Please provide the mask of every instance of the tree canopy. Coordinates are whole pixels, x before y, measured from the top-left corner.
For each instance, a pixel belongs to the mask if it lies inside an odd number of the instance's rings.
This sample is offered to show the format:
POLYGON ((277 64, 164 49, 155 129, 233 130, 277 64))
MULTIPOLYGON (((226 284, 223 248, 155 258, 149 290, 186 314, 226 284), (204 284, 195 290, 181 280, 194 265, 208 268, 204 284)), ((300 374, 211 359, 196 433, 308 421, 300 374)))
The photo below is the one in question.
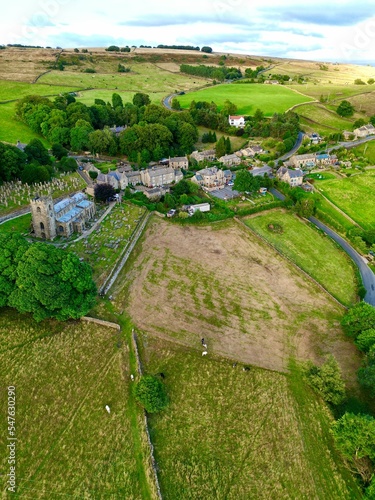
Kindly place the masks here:
POLYGON ((168 399, 164 385, 160 379, 150 375, 144 375, 134 387, 134 395, 136 399, 145 409, 149 413, 155 413, 161 411, 167 407, 168 403, 168 399))

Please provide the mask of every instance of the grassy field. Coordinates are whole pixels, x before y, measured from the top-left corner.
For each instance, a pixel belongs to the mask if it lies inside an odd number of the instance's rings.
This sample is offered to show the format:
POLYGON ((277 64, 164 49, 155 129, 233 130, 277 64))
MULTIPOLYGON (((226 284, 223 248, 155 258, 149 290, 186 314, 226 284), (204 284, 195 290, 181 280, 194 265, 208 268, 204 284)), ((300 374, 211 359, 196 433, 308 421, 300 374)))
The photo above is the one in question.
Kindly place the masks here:
POLYGON ((210 357, 204 358, 198 353, 171 343, 144 335, 142 353, 146 372, 154 374, 162 372, 171 402, 166 411, 149 419, 162 492, 164 500, 196 500, 201 499, 210 500, 320 498, 329 500, 361 498, 360 491, 334 449, 329 429, 330 419, 328 412, 301 380, 299 373, 284 375, 252 367, 249 371, 244 371, 239 363, 234 369, 229 361, 210 357))
POLYGON ((42 73, 48 70, 55 62, 56 58, 60 51, 55 49, 35 49, 13 48, 6 47, 6 50, 0 50, 0 80, 4 79, 12 81, 19 81, 32 83, 42 73))
POLYGON ((353 121, 348 119, 342 118, 336 113, 329 110, 322 104, 311 104, 309 105, 298 106, 294 111, 301 116, 313 121, 316 122, 310 126, 315 127, 318 131, 320 126, 331 130, 330 134, 347 129, 352 131, 353 125, 353 121))
POLYGON ((370 170, 363 173, 354 175, 348 178, 340 179, 318 180, 314 183, 326 197, 361 226, 365 229, 375 229, 375 205, 373 197, 370 193, 374 193, 375 187, 375 172, 370 170))
POLYGON ((315 279, 336 298, 342 303, 348 307, 356 302, 356 282, 354 268, 349 258, 328 238, 303 222, 294 215, 284 211, 275 210, 265 214, 246 219, 246 224, 268 241, 280 251, 315 279), (282 227, 282 234, 268 230, 268 226, 277 224, 282 227))
POLYGON ((26 184, 16 183, 6 183, 0 186, 0 215, 4 215, 29 205, 30 199, 38 195, 47 195, 49 191, 52 191, 53 198, 57 198, 62 196, 66 196, 71 193, 81 190, 86 187, 86 184, 80 176, 76 173, 71 173, 69 174, 63 174, 58 178, 53 178, 51 181, 43 183, 43 185, 34 185, 30 186, 26 184))
POLYGON ((65 92, 69 92, 77 90, 80 87, 72 87, 62 84, 63 85, 35 84, 31 84, 13 81, 0 80, 0 104, 5 101, 12 100, 17 100, 28 95, 51 96, 57 96, 65 92))
POLYGON ((308 83, 306 84, 294 84, 290 85, 290 88, 300 91, 301 93, 309 96, 317 100, 319 100, 321 96, 329 102, 330 102, 342 99, 347 99, 352 96, 364 94, 366 97, 373 87, 367 86, 355 85, 351 85, 315 83, 308 83))
MULTIPOLYGON (((151 498, 142 460, 142 443, 133 418, 138 418, 130 394, 129 352, 116 331, 104 327, 83 322, 60 323, 49 321, 37 324, 28 317, 2 309, 0 313, 1 363, 1 378, 3 387, 14 386, 16 394, 16 436, 18 440, 16 451, 17 496, 27 499, 76 498, 151 498), (106 412, 105 405, 110 405, 111 413, 106 412)), ((1 486, 4 493, 7 472, 9 468, 5 448, 7 439, 6 418, 6 393, 3 389, 0 396, 2 421, 1 446, 3 450, 1 457, 1 486)))
POLYGON ((176 91, 183 91, 192 90, 210 84, 210 81, 187 75, 173 73, 162 69, 151 63, 137 63, 131 65, 132 72, 128 73, 117 73, 115 69, 113 74, 102 73, 90 74, 74 71, 69 68, 64 71, 53 71, 42 76, 37 82, 55 85, 69 85, 75 87, 92 88, 104 90, 118 90, 136 92, 140 91, 145 92, 163 92, 166 94, 176 91))
POLYGON ((291 107, 299 103, 309 102, 311 98, 303 96, 283 86, 279 86, 252 84, 234 84, 230 85, 224 84, 184 95, 178 97, 182 107, 188 108, 192 100, 199 101, 213 101, 221 108, 226 100, 229 100, 238 106, 238 113, 252 115, 259 107, 268 117, 277 112, 284 112, 291 107))
POLYGON ((49 147, 50 145, 43 137, 35 133, 24 123, 16 119, 15 114, 15 102, 10 102, 12 103, 0 104, 0 141, 8 142, 15 145, 19 139, 22 143, 27 143, 36 138, 41 140, 45 146, 49 147))
POLYGON ((310 280, 244 227, 233 220, 211 226, 181 226, 153 217, 130 261, 124 269, 112 290, 114 305, 118 311, 127 310, 136 327, 153 335, 173 340, 177 343, 194 348, 199 347, 201 337, 207 337, 209 350, 220 356, 278 371, 286 371, 290 354, 300 359, 310 358, 319 361, 329 351, 336 356, 350 384, 355 385, 355 368, 360 361, 353 346, 343 335, 339 325, 342 308, 310 280))
POLYGON ((375 141, 373 142, 369 142, 360 146, 357 147, 352 150, 357 156, 363 156, 367 158, 372 164, 373 167, 375 164, 375 141))
POLYGON ((114 208, 101 224, 90 236, 70 245, 68 249, 75 252, 81 257, 85 259, 91 266, 93 270, 93 277, 98 287, 100 287, 108 276, 126 244, 131 238, 131 236, 139 220, 145 212, 143 208, 134 206, 129 204, 118 204, 114 208))

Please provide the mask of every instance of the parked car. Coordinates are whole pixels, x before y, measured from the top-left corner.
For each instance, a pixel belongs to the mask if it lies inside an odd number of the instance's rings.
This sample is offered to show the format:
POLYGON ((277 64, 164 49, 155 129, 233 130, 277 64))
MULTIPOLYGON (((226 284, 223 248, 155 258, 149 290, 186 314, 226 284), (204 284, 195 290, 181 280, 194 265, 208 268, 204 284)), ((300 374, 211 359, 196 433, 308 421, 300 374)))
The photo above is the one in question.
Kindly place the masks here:
POLYGON ((172 209, 167 212, 167 217, 172 217, 176 214, 176 210, 174 209, 172 209))

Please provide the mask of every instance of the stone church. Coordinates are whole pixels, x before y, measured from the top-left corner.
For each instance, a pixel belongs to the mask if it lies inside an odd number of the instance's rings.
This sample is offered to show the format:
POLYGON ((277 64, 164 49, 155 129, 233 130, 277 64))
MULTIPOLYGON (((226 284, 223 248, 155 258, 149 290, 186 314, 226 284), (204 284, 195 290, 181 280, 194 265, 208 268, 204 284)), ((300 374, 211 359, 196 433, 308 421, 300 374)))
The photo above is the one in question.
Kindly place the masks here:
POLYGON ((31 205, 32 223, 35 235, 38 238, 53 240, 56 236, 61 236, 68 237, 75 232, 82 232, 87 221, 93 218, 96 211, 95 204, 87 199, 87 196, 83 193, 78 193, 55 204, 54 205, 52 195, 37 197, 31 200, 31 205))

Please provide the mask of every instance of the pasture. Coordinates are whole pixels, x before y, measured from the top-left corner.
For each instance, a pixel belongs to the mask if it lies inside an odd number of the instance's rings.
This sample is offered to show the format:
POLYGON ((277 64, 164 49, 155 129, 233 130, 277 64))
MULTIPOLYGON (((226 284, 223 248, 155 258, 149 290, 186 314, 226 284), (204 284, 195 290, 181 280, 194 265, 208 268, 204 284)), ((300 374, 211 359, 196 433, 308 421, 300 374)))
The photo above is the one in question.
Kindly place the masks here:
POLYGON ((88 236, 70 244, 68 248, 76 253, 87 261, 93 269, 93 278, 98 287, 102 286, 129 240, 139 221, 145 212, 144 208, 128 204, 116 204, 97 229, 88 236))
POLYGON ((369 170, 364 173, 359 173, 347 178, 323 180, 322 181, 316 180, 315 185, 326 197, 361 226, 362 228, 367 230, 375 228, 375 206, 373 194, 375 191, 375 171, 369 170))
POLYGON ((311 358, 317 360, 330 351, 335 354, 344 372, 355 385, 354 368, 360 362, 354 346, 343 336, 339 323, 343 309, 309 279, 241 224, 231 221, 208 226, 181 226, 156 218, 152 218, 135 251, 112 290, 116 310, 127 310, 137 328, 159 337, 169 339, 186 346, 197 347, 201 336, 210 338, 210 350, 217 355, 277 371, 286 372, 290 356, 295 355, 301 359, 311 358))
POLYGON ((8 81, 0 80, 0 104, 1 104, 7 101, 20 99, 28 95, 35 95, 48 97, 51 96, 57 96, 63 93, 77 90, 80 87, 75 87, 65 86, 64 84, 60 85, 40 84, 41 83, 31 84, 14 81, 8 81))
POLYGON ((202 101, 215 102, 221 110, 226 100, 233 102, 237 106, 239 114, 252 115, 259 108, 264 112, 266 116, 271 116, 275 113, 281 113, 286 111, 291 107, 297 104, 311 101, 311 98, 295 92, 284 86, 276 85, 244 84, 223 84, 190 93, 177 97, 183 108, 189 108, 191 101, 202 101))
POLYGON ((317 100, 319 100, 321 96, 329 103, 349 98, 356 95, 367 95, 373 87, 369 86, 354 85, 354 84, 349 85, 322 83, 307 83, 305 84, 292 84, 290 87, 301 92, 301 93, 309 96, 317 100))
POLYGON ((60 51, 55 49, 36 49, 14 48, 7 47, 6 49, 0 51, 0 79, 3 80, 19 81, 31 83, 35 81, 39 75, 47 71, 55 62, 60 51))
POLYGON ((316 280, 339 301, 346 306, 353 305, 356 301, 356 284, 355 271, 352 263, 348 256, 330 239, 301 220, 297 216, 285 211, 275 210, 268 213, 255 216, 246 219, 246 224, 259 234, 316 280), (270 225, 280 228, 280 231, 270 229, 270 225))
POLYGON ((335 451, 330 433, 330 417, 325 407, 303 383, 299 371, 285 375, 253 367, 244 372, 242 363, 232 368, 232 362, 212 356, 211 332, 202 333, 208 342, 208 356, 203 359, 200 353, 145 334, 140 336, 143 341, 142 354, 146 371, 153 374, 163 373, 171 404, 163 413, 149 417, 162 494, 165 500, 196 500, 200 499, 211 500, 314 498, 336 499, 361 498, 359 489, 335 451))
POLYGON ((87 89, 95 89, 119 91, 140 92, 163 92, 166 94, 176 91, 185 91, 195 89, 211 83, 211 81, 188 75, 173 73, 162 69, 151 63, 131 63, 130 66, 132 71, 128 73, 118 73, 117 68, 118 60, 112 74, 104 73, 97 73, 93 74, 74 71, 70 67, 62 71, 52 71, 42 76, 37 82, 54 85, 69 85, 73 87, 79 87, 87 89))
MULTIPOLYGON (((0 313, 1 365, 1 378, 3 387, 14 386, 16 394, 16 429, 17 445, 16 452, 17 496, 24 499, 79 498, 151 498, 142 458, 142 444, 137 425, 139 415, 130 396, 129 350, 117 331, 89 323, 77 321, 62 323, 49 321, 37 324, 28 316, 22 316, 11 310, 2 309, 0 313), (109 415, 105 408, 107 404, 111 410, 109 415)), ((0 489, 5 490, 8 469, 6 446, 7 435, 6 422, 6 392, 2 389, 0 397, 2 421, 1 446, 3 452, 0 459, 2 472, 0 489)))
POLYGON ((375 166, 375 141, 371 142, 369 142, 360 146, 357 147, 352 150, 358 157, 362 156, 366 158, 370 161, 372 166, 375 166))
POLYGON ((294 111, 303 118, 306 118, 310 122, 312 127, 319 131, 321 127, 331 130, 330 134, 337 132, 345 130, 345 129, 352 130, 353 126, 353 120, 340 117, 335 111, 330 111, 322 104, 309 104, 296 107, 294 111))

